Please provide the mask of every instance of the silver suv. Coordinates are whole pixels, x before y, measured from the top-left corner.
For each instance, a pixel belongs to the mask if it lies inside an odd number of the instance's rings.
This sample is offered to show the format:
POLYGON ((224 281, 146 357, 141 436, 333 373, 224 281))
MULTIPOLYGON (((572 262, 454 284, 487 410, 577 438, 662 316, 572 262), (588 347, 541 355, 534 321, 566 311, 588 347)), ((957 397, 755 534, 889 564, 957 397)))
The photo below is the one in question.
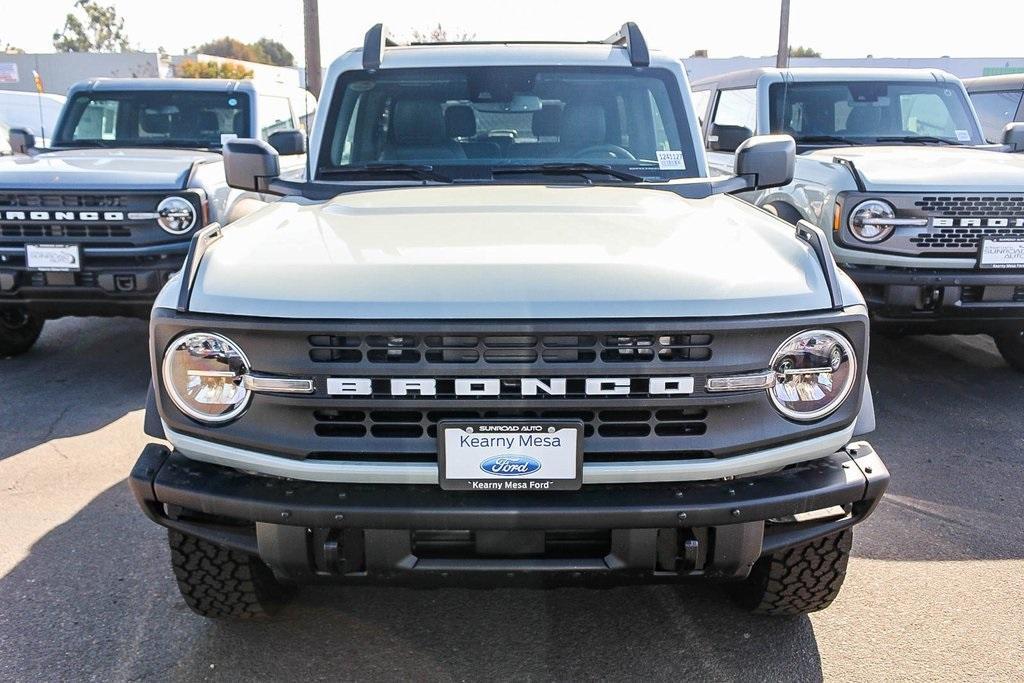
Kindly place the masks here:
POLYGON ((710 168, 725 173, 742 141, 760 132, 793 135, 797 145, 794 180, 784 187, 742 194, 745 198, 791 222, 805 220, 821 228, 838 263, 862 289, 875 323, 892 333, 985 333, 992 334, 1008 363, 1024 371, 1024 154, 1003 153, 1024 146, 1024 124, 1006 129, 1002 146, 988 144, 962 83, 952 75, 938 70, 793 68, 788 70, 764 69, 727 74, 695 83, 710 168))
POLYGON ((854 525, 870 514, 889 481, 883 462, 861 437, 875 426, 867 380, 868 318, 862 298, 835 266, 821 231, 805 223, 796 228, 731 196, 730 192, 787 184, 792 176, 793 141, 782 135, 749 140, 737 154, 735 175, 709 177, 684 69, 677 59, 649 51, 636 25, 628 24, 608 41, 580 44, 472 44, 392 46, 379 25, 330 67, 311 141, 309 182, 280 179, 276 152, 260 140, 230 140, 225 152, 228 181, 239 189, 280 194, 282 199, 227 227, 200 231, 182 273, 162 290, 152 313, 153 388, 146 433, 169 442, 147 445, 130 478, 144 512, 168 530, 177 585, 191 608, 205 617, 248 616, 272 609, 294 584, 318 581, 480 580, 505 584, 604 577, 619 580, 730 579, 741 602, 762 612, 790 614, 825 608, 844 580, 854 525))

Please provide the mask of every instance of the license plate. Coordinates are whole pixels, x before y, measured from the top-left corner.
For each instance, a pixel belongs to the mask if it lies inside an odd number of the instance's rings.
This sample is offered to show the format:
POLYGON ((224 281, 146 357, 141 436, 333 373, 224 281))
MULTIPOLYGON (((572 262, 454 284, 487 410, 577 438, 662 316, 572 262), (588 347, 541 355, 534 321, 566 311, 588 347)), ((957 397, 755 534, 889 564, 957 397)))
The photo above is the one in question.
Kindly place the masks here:
POLYGON ((55 245, 42 244, 38 245, 26 245, 26 267, 32 270, 54 272, 77 271, 81 269, 80 251, 78 245, 55 245))
POLYGON ((547 421, 525 422, 503 421, 446 421, 438 424, 439 484, 444 490, 523 491, 578 490, 582 484, 583 424, 577 421, 547 421))
POLYGON ((1024 240, 1020 239, 998 238, 983 238, 980 245, 978 267, 985 269, 1005 269, 1024 268, 1024 240))

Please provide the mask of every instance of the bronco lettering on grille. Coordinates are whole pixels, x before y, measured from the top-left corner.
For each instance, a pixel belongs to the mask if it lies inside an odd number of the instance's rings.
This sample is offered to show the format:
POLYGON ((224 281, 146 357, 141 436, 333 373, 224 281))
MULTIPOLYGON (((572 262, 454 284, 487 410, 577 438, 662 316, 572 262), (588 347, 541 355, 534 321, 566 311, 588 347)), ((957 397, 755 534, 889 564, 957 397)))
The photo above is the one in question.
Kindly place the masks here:
MULTIPOLYGON (((458 397, 498 396, 510 390, 522 396, 535 396, 542 394, 553 396, 564 396, 568 394, 568 383, 566 378, 464 378, 453 380, 453 394, 458 397)), ((583 394, 590 396, 627 396, 638 391, 638 385, 644 385, 645 393, 651 395, 686 395, 694 393, 694 379, 690 377, 652 377, 648 379, 636 379, 625 377, 588 377, 583 383, 583 394)), ((437 396, 438 380, 427 378, 395 378, 387 381, 385 392, 395 397, 437 396)), ((373 380, 365 378, 332 378, 327 379, 328 394, 335 396, 368 396, 374 393, 373 380)))

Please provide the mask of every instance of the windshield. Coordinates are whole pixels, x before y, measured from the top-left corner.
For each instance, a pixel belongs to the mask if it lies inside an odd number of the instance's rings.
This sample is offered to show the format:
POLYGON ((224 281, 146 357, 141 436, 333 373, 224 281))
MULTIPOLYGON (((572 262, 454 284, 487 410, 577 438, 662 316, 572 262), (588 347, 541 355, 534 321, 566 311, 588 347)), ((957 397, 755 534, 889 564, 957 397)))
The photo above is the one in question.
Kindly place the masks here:
POLYGON ((790 134, 800 143, 828 143, 845 141, 854 144, 871 144, 879 142, 890 144, 936 143, 943 144, 983 144, 983 140, 961 89, 942 83, 865 81, 836 83, 777 83, 772 85, 769 92, 772 132, 790 134))
POLYGON ((584 164, 603 166, 653 179, 699 176, 676 77, 666 70, 654 69, 541 67, 383 69, 374 73, 350 72, 343 75, 329 109, 319 164, 321 178, 369 167, 418 165, 452 177, 488 177, 491 171, 507 172, 526 167, 584 164))
POLYGON ((250 137, 249 98, 243 93, 127 91, 77 94, 67 105, 67 114, 55 137, 55 144, 67 146, 114 146, 220 148, 224 141, 232 137, 250 137))

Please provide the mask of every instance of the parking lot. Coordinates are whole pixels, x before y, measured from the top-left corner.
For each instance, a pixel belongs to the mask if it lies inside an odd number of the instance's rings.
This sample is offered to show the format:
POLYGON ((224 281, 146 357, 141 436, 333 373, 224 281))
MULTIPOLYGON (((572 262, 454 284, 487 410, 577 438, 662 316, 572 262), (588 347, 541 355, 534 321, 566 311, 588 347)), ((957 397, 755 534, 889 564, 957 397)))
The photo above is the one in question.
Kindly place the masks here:
POLYGON ((123 481, 143 444, 142 413, 148 379, 145 322, 72 318, 49 323, 39 346, 23 357, 0 362, 0 679, 7 681, 82 679, 102 680, 373 679, 601 679, 818 680, 935 678, 1018 679, 1024 676, 1021 608, 1024 603, 1024 440, 1019 424, 1024 406, 1024 375, 1010 372, 986 337, 873 338, 871 377, 880 427, 871 439, 893 473, 891 489, 873 518, 858 528, 848 580, 837 602, 825 612, 787 620, 752 617, 732 607, 718 589, 704 585, 592 588, 472 590, 310 587, 274 621, 223 623, 204 620, 189 613, 173 585, 164 531, 144 518, 123 481))

